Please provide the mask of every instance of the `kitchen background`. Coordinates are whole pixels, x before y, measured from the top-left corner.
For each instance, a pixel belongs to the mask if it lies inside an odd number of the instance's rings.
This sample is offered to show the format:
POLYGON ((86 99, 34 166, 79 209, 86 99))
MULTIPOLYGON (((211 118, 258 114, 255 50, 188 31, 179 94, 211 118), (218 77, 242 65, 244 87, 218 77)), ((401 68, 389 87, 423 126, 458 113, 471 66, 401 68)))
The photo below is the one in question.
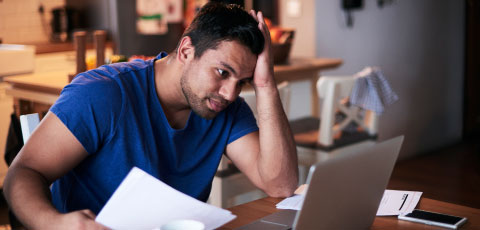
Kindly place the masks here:
MULTIPOLYGON (((351 12, 354 20, 352 28, 345 24, 346 16, 338 0, 280 0, 275 4, 278 9, 278 21, 282 26, 296 28, 296 35, 291 55, 342 58, 345 64, 334 70, 322 72, 326 75, 349 75, 361 70, 365 66, 373 65, 382 68, 386 77, 399 96, 400 100, 388 108, 380 118, 380 140, 402 134, 407 137, 400 157, 405 158, 445 146, 460 141, 462 137, 463 95, 465 43, 465 1, 451 0, 438 1, 434 0, 387 0, 383 1, 365 0, 362 8, 351 12), (382 7, 378 2, 386 2, 382 7)), ((70 1, 58 0, 0 0, 0 37, 3 43, 26 44, 48 43, 52 8, 64 6, 70 1)), ((143 37, 143 42, 136 41, 140 36, 132 30, 125 30, 129 25, 120 20, 135 20, 130 15, 134 15, 133 1, 117 0, 100 0, 95 3, 99 8, 97 25, 114 32, 112 39, 127 54, 147 49, 157 52, 163 49, 161 38, 143 37)), ((310 110, 310 90, 308 82, 292 83, 292 100, 289 118, 294 119, 308 114, 310 110)), ((11 99, 4 94, 4 89, 0 88, 1 109, 0 114, 0 150, 5 143, 10 114, 12 110, 11 99)), ((178 30, 169 26, 169 33, 182 33, 178 30)))
POLYGON ((22 0, 18 1, 12 0, 2 0, 0 3, 0 37, 3 43, 12 43, 14 44, 46 42, 50 42, 50 24, 52 17, 51 10, 54 8, 60 7, 65 5, 65 0, 22 0), (43 13, 39 10, 41 5, 43 5, 43 13))

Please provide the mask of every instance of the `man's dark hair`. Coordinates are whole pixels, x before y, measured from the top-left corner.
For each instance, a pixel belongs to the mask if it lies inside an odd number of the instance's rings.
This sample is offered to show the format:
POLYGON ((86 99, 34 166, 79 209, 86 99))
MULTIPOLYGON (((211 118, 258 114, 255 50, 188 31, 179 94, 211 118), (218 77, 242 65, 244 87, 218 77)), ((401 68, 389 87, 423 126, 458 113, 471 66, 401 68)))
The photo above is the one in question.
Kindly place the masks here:
POLYGON ((195 49, 195 58, 199 58, 207 49, 215 49, 221 41, 237 41, 249 48, 252 53, 257 55, 261 53, 264 47, 265 40, 262 33, 258 28, 258 23, 254 18, 238 5, 232 4, 228 4, 228 5, 216 2, 209 2, 200 10, 190 25, 185 31, 182 37, 189 36, 195 49))

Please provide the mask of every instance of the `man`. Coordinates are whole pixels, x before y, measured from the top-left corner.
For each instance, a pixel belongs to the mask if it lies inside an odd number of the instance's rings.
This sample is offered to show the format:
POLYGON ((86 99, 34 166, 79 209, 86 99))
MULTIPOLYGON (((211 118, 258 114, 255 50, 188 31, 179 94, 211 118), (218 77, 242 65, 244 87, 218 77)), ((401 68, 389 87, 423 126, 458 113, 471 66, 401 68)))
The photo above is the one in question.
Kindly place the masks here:
POLYGON ((242 172, 257 186, 271 196, 284 197, 292 194, 297 185, 297 162, 295 146, 288 122, 282 108, 273 73, 269 33, 261 13, 247 12, 235 6, 209 3, 198 14, 179 42, 176 52, 167 56, 162 52, 156 60, 124 63, 104 66, 78 75, 62 92, 60 97, 39 125, 10 167, 4 186, 6 198, 14 212, 28 229, 99 229, 104 228, 93 220, 97 214, 132 167, 137 166, 178 190, 203 201, 208 199, 212 180, 221 157, 224 152, 242 172), (243 84, 251 82, 257 96, 258 128, 249 107, 238 96, 243 84), (54 182, 50 192, 49 185, 54 182))

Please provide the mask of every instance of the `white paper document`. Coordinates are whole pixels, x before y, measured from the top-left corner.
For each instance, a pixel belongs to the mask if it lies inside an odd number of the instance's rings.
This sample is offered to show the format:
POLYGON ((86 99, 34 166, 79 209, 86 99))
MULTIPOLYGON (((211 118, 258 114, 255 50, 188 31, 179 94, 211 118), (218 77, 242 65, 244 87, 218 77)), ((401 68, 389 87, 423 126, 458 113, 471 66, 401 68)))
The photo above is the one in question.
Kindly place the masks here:
POLYGON ((377 211, 377 216, 399 215, 403 213, 409 213, 413 211, 420 199, 422 192, 414 191, 385 190, 384 194, 381 201, 379 208, 377 211))
POLYGON ((303 195, 294 195, 292 196, 287 198, 278 203, 277 202, 276 208, 279 209, 285 209, 300 210, 302 206, 304 199, 305 196, 303 195))
MULTIPOLYGON (((385 190, 380 204, 376 215, 379 216, 398 215, 402 213, 409 213, 413 211, 420 199, 422 192, 414 191, 385 190)), ((295 195, 290 197, 283 200, 276 205, 277 209, 285 209, 300 210, 302 206, 305 196, 303 195, 295 195)))
POLYGON ((158 229, 163 225, 174 220, 185 219, 200 221, 205 225, 205 229, 215 229, 236 218, 231 212, 202 202, 195 199, 178 191, 138 168, 134 167, 116 190, 97 216, 96 221, 112 229, 158 229))

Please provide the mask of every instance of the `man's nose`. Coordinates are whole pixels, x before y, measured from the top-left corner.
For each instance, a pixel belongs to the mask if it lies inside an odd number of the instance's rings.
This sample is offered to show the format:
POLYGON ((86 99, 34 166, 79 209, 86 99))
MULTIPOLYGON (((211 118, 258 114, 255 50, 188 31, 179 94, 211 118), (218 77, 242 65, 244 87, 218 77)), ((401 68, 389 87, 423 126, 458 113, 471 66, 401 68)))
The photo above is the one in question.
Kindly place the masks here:
POLYGON ((226 100, 230 101, 231 102, 235 100, 239 93, 240 89, 235 81, 225 81, 225 82, 220 89, 220 90, 219 94, 226 100))

